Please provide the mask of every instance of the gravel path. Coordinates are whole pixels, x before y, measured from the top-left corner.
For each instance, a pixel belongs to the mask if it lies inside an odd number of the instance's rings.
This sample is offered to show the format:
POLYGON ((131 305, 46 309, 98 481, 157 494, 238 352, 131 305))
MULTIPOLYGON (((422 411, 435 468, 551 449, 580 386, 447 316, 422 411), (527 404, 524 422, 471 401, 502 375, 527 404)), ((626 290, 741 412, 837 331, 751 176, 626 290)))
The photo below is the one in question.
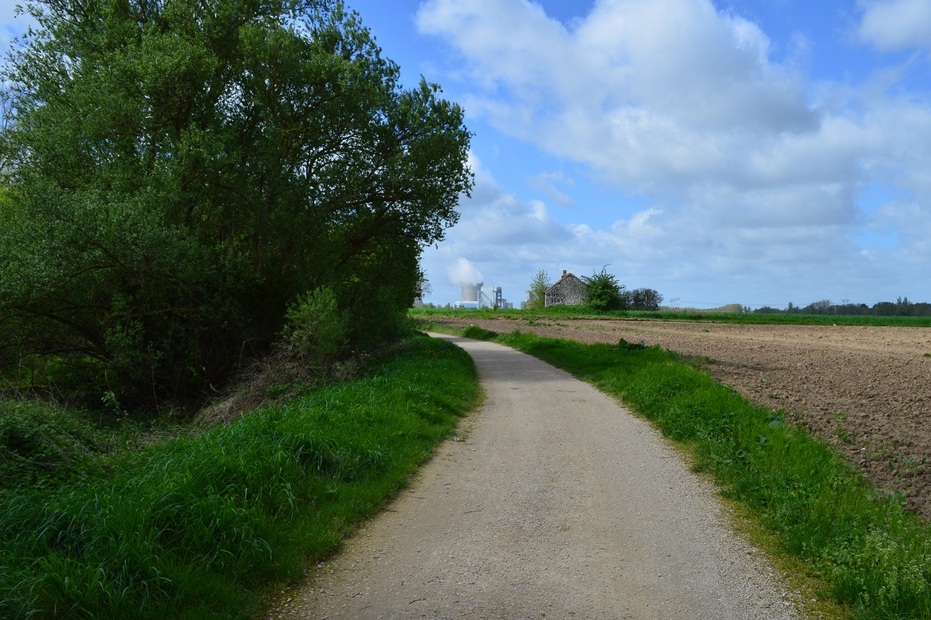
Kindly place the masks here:
POLYGON ((620 338, 675 351, 691 358, 691 362, 756 405, 784 412, 786 422, 834 445, 853 467, 860 469, 881 493, 902 492, 912 510, 931 520, 931 380, 931 327, 772 325, 633 319, 626 318, 592 319, 511 314, 491 318, 463 317, 454 314, 436 317, 437 321, 459 329, 473 325, 501 333, 519 331, 588 343, 617 343, 620 338))
POLYGON ((269 609, 268 618, 597 618, 745 620, 799 618, 779 578, 756 551, 733 535, 711 486, 694 476, 651 427, 590 386, 538 360, 499 345, 439 335, 452 340, 474 357, 487 398, 482 409, 465 422, 461 440, 445 442, 417 479, 387 510, 362 529, 332 561, 320 565, 306 585, 284 591, 269 609))

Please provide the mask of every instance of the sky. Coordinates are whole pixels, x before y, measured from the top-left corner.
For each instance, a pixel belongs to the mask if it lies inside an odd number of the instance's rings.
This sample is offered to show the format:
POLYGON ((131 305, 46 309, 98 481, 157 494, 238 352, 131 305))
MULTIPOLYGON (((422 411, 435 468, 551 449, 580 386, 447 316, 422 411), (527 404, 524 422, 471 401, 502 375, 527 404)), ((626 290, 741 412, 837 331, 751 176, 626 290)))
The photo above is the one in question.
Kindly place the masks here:
MULTIPOLYGON (((667 306, 710 308, 736 303, 753 308, 799 306, 821 300, 872 304, 905 296, 913 302, 931 300, 931 0, 468 0, 345 0, 372 32, 385 55, 400 65, 403 85, 415 87, 421 76, 442 86, 443 96, 462 105, 473 137, 468 162, 476 178, 472 193, 460 199, 460 221, 421 258, 432 291, 424 300, 442 305, 461 299, 461 284, 478 279, 518 307, 538 270, 556 282, 564 270, 585 277, 604 269, 629 289, 651 288, 661 292, 667 306)), ((0 8, 0 45, 4 46, 26 26, 5 1, 0 8)))

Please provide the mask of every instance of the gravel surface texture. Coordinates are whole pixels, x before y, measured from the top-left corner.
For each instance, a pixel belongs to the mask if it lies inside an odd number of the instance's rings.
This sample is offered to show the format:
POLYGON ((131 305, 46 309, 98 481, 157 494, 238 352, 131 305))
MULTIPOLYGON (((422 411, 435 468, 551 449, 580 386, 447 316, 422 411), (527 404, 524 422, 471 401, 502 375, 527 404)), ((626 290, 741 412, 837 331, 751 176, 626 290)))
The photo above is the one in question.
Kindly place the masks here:
POLYGON ((282 591, 268 609, 268 618, 496 618, 674 619, 707 620, 795 619, 799 617, 781 578, 758 552, 728 529, 727 517, 710 484, 691 474, 678 453, 664 442, 655 430, 596 389, 536 359, 495 344, 442 336, 455 341, 474 357, 487 398, 481 410, 463 422, 460 436, 443 444, 410 487, 347 542, 341 554, 313 569, 305 583, 282 591))
POLYGON ((615 343, 621 338, 679 352, 723 383, 737 390, 751 402, 786 414, 786 420, 831 443, 882 492, 903 494, 912 510, 931 519, 931 379, 931 328, 850 326, 756 325, 680 321, 559 319, 516 319, 512 317, 487 320, 441 318, 437 321, 460 327, 472 324, 505 334, 516 329, 541 335, 587 342, 615 343))

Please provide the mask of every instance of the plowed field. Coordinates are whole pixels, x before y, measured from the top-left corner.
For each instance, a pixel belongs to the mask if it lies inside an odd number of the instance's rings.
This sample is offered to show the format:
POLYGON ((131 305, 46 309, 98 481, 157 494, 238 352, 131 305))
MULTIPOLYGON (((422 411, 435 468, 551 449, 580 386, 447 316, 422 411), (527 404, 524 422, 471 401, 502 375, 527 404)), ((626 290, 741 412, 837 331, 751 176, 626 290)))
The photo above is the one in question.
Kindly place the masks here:
POLYGON ((717 323, 632 320, 549 319, 530 321, 511 317, 494 319, 439 317, 432 320, 459 327, 473 325, 503 333, 516 330, 589 343, 613 343, 622 338, 675 351, 755 404, 774 410, 784 410, 786 420, 833 444, 883 492, 901 492, 912 509, 931 519, 931 328, 889 327, 746 325, 717 323))

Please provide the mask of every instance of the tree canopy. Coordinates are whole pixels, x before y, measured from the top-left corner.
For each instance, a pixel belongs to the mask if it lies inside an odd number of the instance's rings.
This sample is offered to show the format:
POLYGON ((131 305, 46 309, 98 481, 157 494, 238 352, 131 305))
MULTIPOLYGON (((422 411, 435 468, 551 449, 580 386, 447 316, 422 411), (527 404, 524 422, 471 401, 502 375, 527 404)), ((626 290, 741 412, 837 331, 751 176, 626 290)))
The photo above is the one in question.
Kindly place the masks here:
POLYGON ((663 301, 663 297, 657 290, 646 288, 642 288, 629 291, 623 291, 621 295, 623 299, 623 304, 628 310, 645 311, 656 311, 660 309, 660 305, 663 301))
POLYGON ((0 208, 0 347, 18 352, 60 356, 103 369, 127 398, 164 398, 194 394, 225 379, 243 355, 265 350, 281 331, 290 302, 308 291, 327 288, 347 314, 348 348, 362 348, 396 335, 419 278, 418 259, 423 246, 438 241, 458 219, 457 202, 473 185, 466 161, 470 137, 459 106, 442 98, 439 86, 422 81, 411 90, 400 87, 398 66, 384 57, 358 16, 335 0, 45 0, 28 6, 41 27, 13 51, 3 71, 11 103, 4 115, 0 155, 9 197, 0 208))
POLYGON ((625 309, 626 298, 621 294, 624 286, 619 283, 614 275, 607 272, 605 266, 600 272, 593 272, 592 276, 583 276, 582 280, 588 287, 587 305, 595 310, 602 311, 625 309))
POLYGON ((545 307, 545 292, 550 286, 549 276, 545 270, 540 268, 534 276, 529 286, 528 293, 528 299, 525 305, 526 309, 539 309, 545 307))

